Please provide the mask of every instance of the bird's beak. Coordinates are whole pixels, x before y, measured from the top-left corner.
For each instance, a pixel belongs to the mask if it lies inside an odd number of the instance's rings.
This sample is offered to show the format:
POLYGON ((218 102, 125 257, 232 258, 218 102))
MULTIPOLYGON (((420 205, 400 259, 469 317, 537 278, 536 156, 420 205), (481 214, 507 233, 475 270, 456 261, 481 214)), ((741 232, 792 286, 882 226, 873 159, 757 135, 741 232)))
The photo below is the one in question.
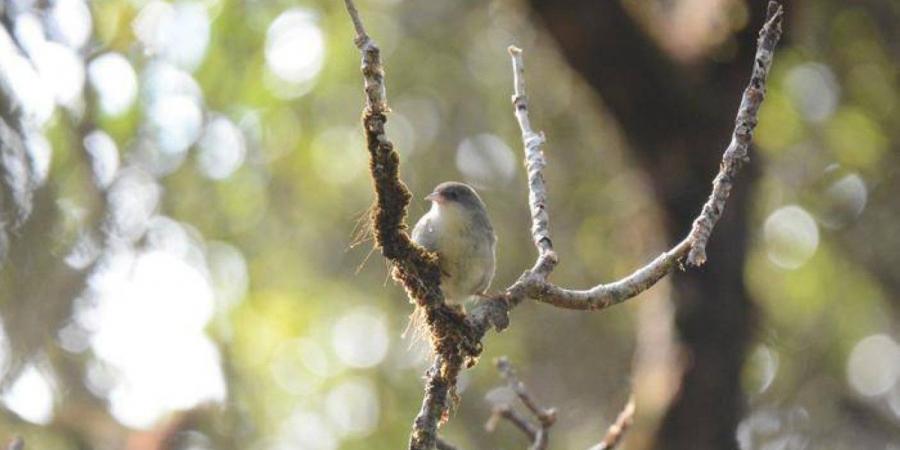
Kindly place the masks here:
POLYGON ((424 199, 431 202, 435 202, 436 203, 441 201, 443 197, 438 193, 437 192, 433 192, 429 194, 428 194, 424 199))

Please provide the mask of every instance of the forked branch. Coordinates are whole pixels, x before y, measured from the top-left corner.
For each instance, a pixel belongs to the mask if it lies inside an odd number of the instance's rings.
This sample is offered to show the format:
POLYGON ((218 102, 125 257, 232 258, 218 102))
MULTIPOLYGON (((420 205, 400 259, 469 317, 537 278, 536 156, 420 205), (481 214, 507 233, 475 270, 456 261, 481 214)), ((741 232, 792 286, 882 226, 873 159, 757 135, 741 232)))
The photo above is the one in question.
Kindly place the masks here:
POLYGON ((493 431, 500 420, 504 419, 510 422, 528 436, 531 443, 530 450, 546 450, 549 440, 549 428, 556 422, 557 414, 554 408, 543 408, 539 406, 525 386, 517 377, 514 370, 506 357, 502 357, 497 360, 496 365, 498 370, 506 381, 509 387, 537 420, 536 425, 515 410, 510 404, 500 404, 494 405, 492 414, 485 426, 487 431, 493 431))
MULTIPOLYGON (((542 408, 534 399, 524 384, 517 377, 511 365, 506 357, 501 357, 496 362, 497 369, 505 380, 509 390, 513 392, 520 401, 537 420, 536 423, 514 408, 511 402, 507 400, 499 401, 493 404, 492 413, 485 425, 485 429, 489 432, 493 432, 501 421, 507 421, 527 436, 530 443, 529 450, 547 450, 549 443, 549 428, 555 424, 558 415, 554 408, 542 408)), ((633 422, 636 408, 633 396, 632 396, 599 443, 593 446, 588 450, 611 450, 617 447, 623 440, 626 433, 633 422)), ((457 447, 439 438, 437 442, 437 450, 462 450, 457 447)))
POLYGON ((412 242, 407 231, 406 216, 411 194, 399 177, 399 156, 384 132, 388 108, 379 48, 367 34, 352 0, 344 0, 356 32, 355 43, 361 53, 366 99, 363 121, 376 199, 372 214, 373 231, 376 245, 391 264, 393 278, 404 287, 417 306, 424 309, 436 358, 426 375, 426 390, 421 409, 415 420, 410 441, 410 449, 425 450, 447 445, 437 439, 438 424, 446 415, 458 374, 466 360, 473 364, 481 349, 481 340, 489 328, 501 330, 508 326, 510 310, 528 298, 563 308, 583 310, 600 310, 634 297, 652 286, 686 259, 690 265, 702 265, 706 260, 705 247, 713 228, 721 216, 739 169, 747 160, 749 146, 765 91, 765 86, 775 47, 781 35, 782 7, 776 2, 770 2, 766 21, 761 30, 750 83, 743 94, 731 142, 724 153, 720 171, 714 180, 712 192, 687 237, 671 249, 623 279, 584 290, 567 289, 550 283, 547 279, 559 261, 550 239, 547 194, 542 171, 546 163, 542 149, 544 134, 533 131, 529 120, 522 51, 510 46, 514 75, 513 108, 523 136, 528 185, 532 240, 538 252, 536 263, 500 295, 481 302, 465 315, 446 305, 440 289, 440 272, 435 255, 412 242))
POLYGON ((738 170, 748 159, 748 150, 759 109, 765 94, 765 85, 772 62, 775 47, 780 38, 783 10, 780 4, 773 1, 769 3, 766 21, 760 31, 751 79, 743 94, 731 143, 724 153, 719 173, 714 179, 712 192, 687 237, 669 250, 622 279, 583 290, 566 289, 549 282, 548 277, 558 260, 551 244, 548 225, 546 192, 541 170, 545 162, 541 146, 545 141, 543 134, 532 131, 528 115, 527 97, 524 91, 524 67, 521 50, 512 46, 509 50, 512 58, 515 93, 512 100, 523 137, 526 166, 528 170, 529 204, 532 214, 532 236, 538 252, 537 262, 500 296, 504 301, 484 302, 469 315, 474 327, 484 333, 492 326, 499 330, 508 325, 508 310, 529 298, 563 308, 581 310, 601 310, 634 297, 651 287, 686 259, 689 264, 700 265, 705 262, 705 247, 714 226, 721 216, 738 170))

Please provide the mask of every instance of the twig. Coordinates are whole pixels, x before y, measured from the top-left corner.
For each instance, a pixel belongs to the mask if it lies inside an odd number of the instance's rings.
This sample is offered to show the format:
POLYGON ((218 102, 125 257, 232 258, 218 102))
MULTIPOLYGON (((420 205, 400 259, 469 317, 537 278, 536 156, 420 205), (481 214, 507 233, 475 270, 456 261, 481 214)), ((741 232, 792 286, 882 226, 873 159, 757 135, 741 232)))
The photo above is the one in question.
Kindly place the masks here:
POLYGON ((514 370, 506 357, 499 357, 496 363, 497 368, 510 387, 516 394, 522 402, 539 420, 543 426, 548 427, 555 423, 556 419, 556 410, 552 408, 546 409, 540 407, 530 394, 524 384, 517 377, 514 370))
POLYGON ((614 423, 609 428, 603 440, 597 445, 588 450, 612 450, 621 442, 625 434, 633 422, 633 418, 635 413, 635 402, 632 395, 622 411, 620 413, 614 423))
POLYGON ((495 428, 500 419, 506 419, 528 436, 531 443, 530 450, 545 450, 548 444, 549 436, 549 429, 556 422, 557 414, 554 408, 541 408, 530 394, 524 384, 517 377, 507 358, 502 357, 497 360, 496 365, 498 370, 506 381, 509 387, 526 407, 538 420, 538 425, 533 424, 526 418, 516 411, 508 404, 495 405, 492 414, 485 425, 487 431, 492 432, 495 428))
POLYGON ((367 108, 373 113, 382 113, 388 110, 386 103, 386 89, 384 85, 384 73, 380 58, 380 50, 372 39, 367 35, 357 10, 352 0, 345 0, 345 5, 353 23, 356 33, 354 42, 363 55, 363 70, 367 103, 367 108))
POLYGON ((537 133, 532 130, 529 119, 527 97, 525 90, 524 63, 522 57, 522 50, 511 45, 508 49, 513 61, 514 85, 514 93, 512 100, 515 111, 515 115, 521 129, 525 155, 525 164, 527 173, 529 190, 529 204, 532 220, 532 225, 531 229, 533 242, 539 253, 538 259, 531 271, 537 274, 546 277, 553 269, 558 261, 549 233, 549 216, 547 210, 547 194, 542 171, 546 164, 541 146, 546 140, 543 132, 537 133))
POLYGON ((774 1, 769 1, 766 22, 760 31, 751 79, 743 94, 730 144, 724 153, 719 173, 714 180, 712 193, 703 207, 701 215, 694 222, 689 238, 692 245, 687 260, 689 264, 696 266, 702 265, 706 260, 705 247, 713 228, 721 216, 733 185, 734 178, 742 164, 749 161, 748 153, 753 131, 758 121, 757 114, 765 95, 765 84, 773 59, 775 47, 781 36, 782 6, 774 1))

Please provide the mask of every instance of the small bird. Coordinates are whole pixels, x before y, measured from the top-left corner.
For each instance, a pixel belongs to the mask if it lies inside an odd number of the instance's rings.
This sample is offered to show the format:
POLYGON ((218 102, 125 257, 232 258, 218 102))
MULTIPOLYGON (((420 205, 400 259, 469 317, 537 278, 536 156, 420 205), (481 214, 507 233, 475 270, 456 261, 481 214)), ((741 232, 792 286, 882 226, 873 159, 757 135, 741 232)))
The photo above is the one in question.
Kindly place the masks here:
MULTIPOLYGON (((412 232, 413 241, 425 248, 438 254, 441 273, 441 287, 446 303, 464 310, 463 304, 472 296, 483 295, 490 285, 495 272, 495 257, 496 237, 486 211, 486 206, 473 188, 466 184, 452 181, 439 184, 425 199, 431 202, 431 208, 415 225, 412 232)), ((427 331, 424 310, 417 306, 412 313, 403 337, 413 330, 411 348, 424 341, 427 331)))
POLYGON ((412 233, 412 240, 425 248, 438 254, 440 267, 442 272, 441 286, 446 302, 452 305, 461 305, 473 295, 483 295, 490 285, 495 272, 495 256, 496 238, 484 203, 474 189, 466 184, 452 181, 439 184, 425 199, 432 203, 431 208, 416 224, 412 233))

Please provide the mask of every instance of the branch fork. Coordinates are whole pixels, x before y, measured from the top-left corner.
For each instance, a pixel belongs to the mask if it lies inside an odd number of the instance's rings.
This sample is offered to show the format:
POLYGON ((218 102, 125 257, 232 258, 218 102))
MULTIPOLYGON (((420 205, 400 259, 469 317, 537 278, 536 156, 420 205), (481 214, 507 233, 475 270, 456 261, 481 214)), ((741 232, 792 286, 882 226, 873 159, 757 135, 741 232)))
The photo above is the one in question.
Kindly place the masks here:
POLYGON ((512 99, 515 116, 522 133, 527 178, 532 240, 538 254, 535 264, 500 294, 480 302, 467 314, 462 314, 446 305, 440 289, 440 274, 436 254, 427 251, 410 240, 405 221, 411 194, 399 177, 399 157, 383 128, 389 111, 379 48, 367 34, 352 0, 344 0, 356 32, 354 42, 361 54, 366 102, 363 120, 376 199, 371 218, 376 245, 391 263, 393 278, 406 289, 408 296, 424 310, 436 357, 426 376, 425 394, 421 409, 414 422, 409 448, 413 450, 429 450, 438 446, 437 427, 445 419, 462 365, 473 365, 482 350, 481 341, 489 329, 503 330, 509 323, 508 312, 528 298, 562 308, 593 311, 604 309, 632 298, 651 287, 685 261, 694 267, 706 262, 705 248, 714 227, 721 217, 738 171, 748 159, 749 148, 759 109, 765 94, 765 85, 776 45, 780 38, 783 9, 776 1, 770 1, 766 21, 760 31, 751 79, 743 94, 730 144, 724 152, 720 170, 713 182, 712 191, 687 237, 672 248, 621 280, 581 290, 563 288, 549 282, 548 278, 559 261, 550 236, 547 194, 543 173, 546 162, 542 148, 546 141, 544 134, 533 130, 529 119, 522 50, 511 46, 509 52, 512 60, 514 92, 512 99))
POLYGON ((489 432, 494 431, 500 419, 506 419, 528 436, 531 442, 530 450, 546 450, 549 439, 549 428, 553 426, 557 419, 557 411, 553 408, 543 408, 538 405, 525 386, 517 377, 514 370, 506 357, 496 359, 496 367, 507 383, 508 388, 513 391, 521 402, 537 420, 536 425, 514 409, 508 404, 498 404, 494 406, 492 414, 485 425, 485 429, 489 432))

